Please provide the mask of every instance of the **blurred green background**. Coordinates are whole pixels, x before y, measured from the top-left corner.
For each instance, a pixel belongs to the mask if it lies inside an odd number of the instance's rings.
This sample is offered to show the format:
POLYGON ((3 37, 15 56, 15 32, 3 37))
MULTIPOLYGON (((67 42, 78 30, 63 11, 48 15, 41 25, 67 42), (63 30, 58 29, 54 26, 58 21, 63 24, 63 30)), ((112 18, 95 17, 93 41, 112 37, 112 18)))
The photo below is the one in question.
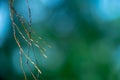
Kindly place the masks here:
MULTIPOLYGON (((52 47, 53 48, 47 48, 47 49, 46 53, 48 57, 47 59, 43 58, 43 56, 39 54, 40 53, 36 50, 37 57, 39 62, 39 66, 42 72, 42 73, 39 78, 39 80, 120 80, 120 4, 119 6, 120 2, 119 0, 29 0, 32 16, 32 28, 42 36, 52 47)), ((19 58, 19 49, 14 39, 9 13, 9 6, 8 4, 9 0, 0 0, 0 80, 24 80, 23 73, 20 67, 19 58)), ((26 4, 26 0, 15 0, 15 4, 14 2, 15 9, 27 19, 28 19, 28 13, 26 4)), ((33 80, 29 71, 26 66, 24 66, 27 76, 29 79, 27 80, 33 80)), ((24 43, 20 43, 23 45, 24 49, 26 49, 24 43)), ((32 68, 33 72, 37 74, 34 70, 33 66, 32 68)), ((33 56, 32 52, 30 56, 33 56)))

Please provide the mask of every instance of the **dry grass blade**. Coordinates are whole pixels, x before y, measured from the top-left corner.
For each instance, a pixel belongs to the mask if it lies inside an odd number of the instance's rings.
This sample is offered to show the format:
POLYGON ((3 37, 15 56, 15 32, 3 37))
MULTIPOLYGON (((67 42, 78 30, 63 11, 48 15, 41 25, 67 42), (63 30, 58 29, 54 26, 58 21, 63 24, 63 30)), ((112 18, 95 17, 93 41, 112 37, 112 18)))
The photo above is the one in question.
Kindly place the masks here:
POLYGON ((44 39, 38 35, 35 31, 32 30, 32 24, 31 11, 28 1, 29 0, 26 0, 27 5, 28 9, 28 12, 29 22, 22 16, 19 14, 18 14, 13 5, 14 4, 14 0, 9 0, 10 4, 9 2, 10 7, 9 5, 10 11, 10 16, 12 23, 14 38, 20 50, 20 62, 21 66, 25 79, 26 80, 27 80, 27 77, 23 67, 22 56, 22 55, 25 56, 25 57, 27 61, 27 65, 30 72, 34 79, 34 80, 38 80, 39 74, 41 74, 41 70, 39 69, 36 55, 35 56, 34 46, 38 48, 44 57, 47 58, 47 56, 45 54, 46 50, 42 44, 39 43, 41 42, 37 41, 39 40, 43 41, 43 43, 47 45, 48 47, 52 47, 49 45, 48 45, 46 41, 44 41, 44 39), (20 37, 28 44, 28 52, 26 53, 22 47, 19 39, 19 37, 20 37), (35 62, 31 60, 31 58, 29 56, 29 49, 32 48, 35 60, 35 62), (37 71, 38 72, 38 76, 36 77, 37 76, 33 73, 29 64, 29 62, 32 64, 37 71), (20 24, 22 26, 18 26, 14 19, 14 16, 20 24), (36 37, 37 36, 38 39, 37 40, 33 38, 32 35, 33 33, 36 37), (19 36, 20 35, 18 38, 16 34, 18 32, 19 36), (21 27, 22 29, 19 28, 21 27))

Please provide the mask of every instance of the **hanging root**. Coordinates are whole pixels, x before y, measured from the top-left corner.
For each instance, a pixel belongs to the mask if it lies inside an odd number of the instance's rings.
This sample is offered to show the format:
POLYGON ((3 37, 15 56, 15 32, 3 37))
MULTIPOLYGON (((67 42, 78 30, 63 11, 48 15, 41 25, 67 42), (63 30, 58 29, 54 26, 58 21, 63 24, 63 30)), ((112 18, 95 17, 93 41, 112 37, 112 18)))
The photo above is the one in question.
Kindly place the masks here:
POLYGON ((40 42, 38 41, 40 41, 46 45, 50 48, 52 47, 43 39, 43 38, 38 35, 39 34, 35 32, 32 28, 32 24, 31 11, 28 1, 29 0, 26 0, 27 5, 28 9, 28 13, 29 21, 27 21, 24 17, 17 13, 17 11, 15 9, 13 3, 14 5, 14 0, 9 0, 10 16, 12 24, 13 30, 14 38, 20 50, 20 60, 21 68, 23 72, 25 79, 26 80, 27 80, 27 78, 24 68, 22 59, 22 55, 25 56, 26 60, 27 60, 26 63, 29 70, 31 74, 34 79, 34 80, 38 80, 39 74, 41 74, 41 70, 39 69, 38 64, 37 58, 35 54, 34 47, 38 48, 44 57, 47 58, 46 54, 45 56, 46 48, 45 50, 44 45, 40 44, 40 42), (26 43, 28 44, 28 52, 26 53, 22 47, 19 39, 16 34, 16 33, 20 35, 19 37, 23 39, 25 42, 26 43), (31 65, 32 64, 37 71, 38 72, 38 76, 36 78, 36 75, 32 72, 31 67, 29 64, 29 61, 31 65), (31 47, 34 55, 35 61, 35 62, 31 60, 30 56, 29 58, 29 53, 31 47), (20 24, 22 26, 18 26, 14 19, 15 17, 16 19, 20 24), (34 39, 32 35, 35 35, 33 36, 38 38, 36 39, 34 39), (21 29, 22 27, 22 31, 21 29))

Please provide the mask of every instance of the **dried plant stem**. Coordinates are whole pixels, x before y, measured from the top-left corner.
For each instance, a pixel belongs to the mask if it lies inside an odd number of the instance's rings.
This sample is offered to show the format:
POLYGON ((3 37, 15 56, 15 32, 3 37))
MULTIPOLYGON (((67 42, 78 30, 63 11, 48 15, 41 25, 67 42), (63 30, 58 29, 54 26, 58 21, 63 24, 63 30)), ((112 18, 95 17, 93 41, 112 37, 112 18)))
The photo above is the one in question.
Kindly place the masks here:
POLYGON ((39 69, 38 64, 37 58, 35 54, 36 54, 34 50, 34 46, 35 47, 40 50, 40 51, 45 58, 47 58, 46 54, 45 56, 46 49, 43 44, 40 44, 39 40, 50 48, 52 47, 42 38, 42 37, 38 35, 39 34, 35 32, 32 28, 32 24, 31 11, 28 0, 26 0, 28 10, 28 14, 29 20, 28 22, 24 17, 17 13, 17 12, 14 7, 13 2, 14 4, 14 0, 9 0, 10 16, 12 24, 12 25, 13 30, 14 38, 20 50, 20 60, 21 68, 23 72, 25 79, 26 80, 27 80, 27 76, 24 69, 23 65, 22 56, 25 56, 26 60, 26 63, 29 70, 31 74, 34 79, 34 80, 38 80, 39 74, 41 74, 41 70, 39 69), (20 42, 19 40, 19 36, 18 38, 16 34, 17 32, 20 36, 25 42, 26 43, 28 44, 28 52, 26 53, 22 47, 20 42), (37 76, 32 72, 31 67, 29 63, 29 62, 33 65, 36 70, 37 70, 38 74, 37 76), (30 49, 31 47, 34 55, 35 61, 35 62, 31 60, 30 55, 29 57, 30 51, 29 53, 30 49), (15 17, 16 19, 20 24, 22 26, 18 26, 14 19, 15 17), (36 36, 37 36, 37 39, 33 38, 36 36), (32 36, 33 34, 34 36, 34 37, 32 36), (22 31, 21 29, 22 27, 22 31))
MULTIPOLYGON (((34 66, 37 70, 39 73, 40 75, 41 73, 41 72, 37 65, 33 62, 30 58, 24 51, 21 46, 20 42, 16 35, 16 28, 18 32, 24 40, 28 43, 29 47, 32 45, 32 42, 35 41, 31 39, 31 19, 30 20, 30 24, 29 22, 30 28, 30 29, 28 29, 24 26, 26 25, 23 25, 23 23, 22 19, 17 13, 13 6, 14 0, 9 0, 10 7, 9 5, 10 11, 10 16, 12 23, 13 30, 14 38, 20 50, 20 62, 21 66, 25 79, 26 80, 27 80, 27 77, 23 67, 22 56, 23 54, 29 62, 33 65, 34 65, 34 66), (21 22, 22 26, 24 29, 28 37, 28 38, 25 37, 17 25, 14 20, 14 16, 16 16, 19 20, 21 22)), ((33 73, 30 68, 30 67, 29 65, 29 69, 34 79, 34 80, 38 80, 37 79, 33 73)), ((29 7, 29 11, 30 13, 30 9, 29 7)), ((38 45, 36 44, 34 43, 34 45, 38 45)))

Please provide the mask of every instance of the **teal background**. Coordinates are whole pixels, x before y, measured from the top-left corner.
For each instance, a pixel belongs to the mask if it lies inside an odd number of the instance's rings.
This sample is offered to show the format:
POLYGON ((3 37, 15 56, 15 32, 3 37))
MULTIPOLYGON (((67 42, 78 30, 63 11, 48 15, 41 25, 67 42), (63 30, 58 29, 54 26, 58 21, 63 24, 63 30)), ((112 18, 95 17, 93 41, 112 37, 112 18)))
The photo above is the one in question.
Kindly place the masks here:
MULTIPOLYGON (((32 16, 32 28, 42 36, 44 40, 39 40, 40 43, 44 46, 47 50, 45 54, 49 57, 47 59, 43 57, 37 49, 36 48, 35 53, 37 56, 39 66, 42 72, 43 73, 39 75, 39 80, 120 80, 120 5, 119 7, 120 1, 116 0, 60 0, 29 0, 32 16), (48 49, 47 45, 43 44, 43 41, 45 41, 53 47, 48 49)), ((13 34, 12 27, 9 14, 10 14, 9 9, 8 2, 10 1, 6 0, 0 0, 0 80, 24 80, 23 72, 22 71, 20 67, 19 58, 19 49, 14 39, 13 34)), ((14 5, 16 10, 21 14, 28 20, 28 13, 26 4, 25 0, 15 0, 15 1, 14 5)), ((23 55, 24 66, 28 79, 29 80, 33 80, 32 76, 31 76, 30 72, 26 66, 25 59, 23 55)), ((18 36, 21 41, 21 45, 22 45, 24 50, 27 50, 27 44, 22 40, 20 36, 18 36)), ((31 64, 31 69, 35 75, 37 73, 32 65, 31 64)), ((32 52, 30 49, 30 55, 31 59, 35 60, 32 52)))

